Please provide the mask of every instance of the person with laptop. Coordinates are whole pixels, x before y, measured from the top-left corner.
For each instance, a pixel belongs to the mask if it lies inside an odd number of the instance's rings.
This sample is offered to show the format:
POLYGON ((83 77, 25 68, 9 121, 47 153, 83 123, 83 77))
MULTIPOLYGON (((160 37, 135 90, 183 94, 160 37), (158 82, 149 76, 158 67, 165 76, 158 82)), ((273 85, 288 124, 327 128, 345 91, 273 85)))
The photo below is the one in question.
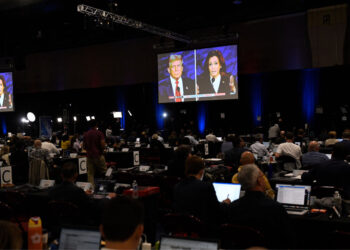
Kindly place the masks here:
POLYGON ((286 142, 279 145, 275 153, 276 158, 278 158, 283 161, 284 156, 285 157, 290 157, 294 158, 295 162, 295 167, 289 167, 292 165, 288 165, 288 167, 284 166, 285 171, 286 170, 293 170, 293 168, 299 169, 301 168, 301 164, 300 159, 302 154, 300 146, 297 145, 293 143, 294 141, 294 136, 292 132, 287 132, 286 135, 286 142))
POLYGON ((193 215, 199 218, 204 224, 215 227, 219 225, 221 218, 220 219, 221 212, 225 207, 224 203, 228 203, 232 202, 228 198, 221 203, 218 200, 212 183, 203 182, 205 163, 200 157, 194 155, 187 158, 185 165, 185 173, 186 177, 175 186, 174 191, 174 202, 173 206, 175 211, 181 213, 193 215))
POLYGON ((290 231, 289 219, 285 209, 282 205, 271 199, 265 195, 266 189, 266 183, 263 177, 263 174, 255 164, 249 164, 244 166, 238 174, 237 178, 242 187, 245 191, 245 195, 239 199, 233 202, 229 206, 229 214, 228 221, 229 223, 253 227, 258 230, 264 235, 266 242, 266 247, 273 248, 284 248, 291 247, 290 240, 293 238, 290 231))
POLYGON ((258 158, 262 158, 269 155, 269 153, 267 149, 263 143, 263 138, 262 134, 257 134, 255 137, 255 143, 250 146, 251 151, 255 154, 257 154, 258 158))
POLYGON ((348 163, 344 161, 348 153, 348 149, 346 144, 342 143, 336 143, 333 147, 333 151, 331 160, 321 162, 314 167, 306 173, 303 173, 302 177, 302 181, 306 183, 314 184, 314 181, 316 181, 317 185, 334 186, 339 188, 343 188, 343 194, 345 199, 350 199, 350 167, 348 163))
POLYGON ((303 169, 308 169, 315 165, 324 161, 330 160, 329 159, 326 154, 321 153, 319 152, 320 146, 318 142, 316 141, 311 141, 309 144, 308 148, 308 152, 302 155, 302 157, 301 157, 303 169))
POLYGON ((105 204, 103 211, 102 218, 100 226, 100 231, 102 236, 106 242, 106 246, 101 250, 118 249, 139 249, 139 245, 141 241, 141 237, 143 233, 144 227, 144 211, 143 207, 137 200, 129 198, 125 196, 118 196, 110 200, 105 204))
POLYGON ((80 188, 75 185, 75 182, 78 175, 77 170, 78 166, 71 161, 67 161, 62 165, 61 173, 62 183, 54 186, 49 192, 49 196, 51 200, 59 201, 63 201, 70 202, 78 206, 78 207, 82 213, 87 213, 91 203, 86 193, 80 188))
MULTIPOLYGON (((255 159, 253 153, 252 153, 248 151, 242 153, 240 161, 241 165, 238 169, 238 172, 240 172, 243 167, 244 169, 244 166, 255 163, 255 159)), ((275 193, 271 187, 271 186, 268 180, 264 174, 263 176, 265 183, 266 189, 265 194, 272 199, 274 199, 275 195, 275 193)), ((232 183, 239 183, 238 178, 238 173, 236 173, 232 178, 232 183)))

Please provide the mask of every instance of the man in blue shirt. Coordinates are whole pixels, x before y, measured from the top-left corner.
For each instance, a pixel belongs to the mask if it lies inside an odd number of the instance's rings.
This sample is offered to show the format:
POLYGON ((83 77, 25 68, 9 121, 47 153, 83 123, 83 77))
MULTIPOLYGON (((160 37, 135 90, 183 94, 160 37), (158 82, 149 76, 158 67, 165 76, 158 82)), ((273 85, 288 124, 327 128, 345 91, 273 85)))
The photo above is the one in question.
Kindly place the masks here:
POLYGON ((308 152, 302 155, 301 160, 302 158, 302 164, 303 168, 312 168, 312 166, 327 160, 329 160, 329 158, 324 154, 319 152, 320 145, 319 144, 317 141, 311 141, 309 144, 308 148, 308 152))

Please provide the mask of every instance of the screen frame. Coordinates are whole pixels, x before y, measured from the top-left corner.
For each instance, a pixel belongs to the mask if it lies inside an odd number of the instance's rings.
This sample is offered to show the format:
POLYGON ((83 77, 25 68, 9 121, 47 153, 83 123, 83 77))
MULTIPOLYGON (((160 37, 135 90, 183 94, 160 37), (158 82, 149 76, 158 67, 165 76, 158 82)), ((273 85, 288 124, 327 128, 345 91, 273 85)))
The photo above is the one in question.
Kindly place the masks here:
MULTIPOLYGON (((233 75, 235 80, 236 88, 235 98, 222 98, 217 99, 213 98, 214 99, 196 100, 191 100, 180 102, 181 103, 190 103, 219 101, 235 101, 239 100, 239 66, 239 55, 238 57, 239 46, 238 41, 233 40, 233 41, 221 44, 219 43, 214 45, 206 46, 197 46, 193 47, 174 50, 167 49, 167 50, 158 51, 156 55, 157 61, 157 92, 158 104, 166 104, 177 103, 172 101, 166 102, 160 102, 159 93, 159 85, 160 81, 159 76, 160 73, 159 58, 160 55, 169 54, 170 57, 170 54, 182 53, 191 51, 208 49, 209 50, 215 48, 223 47, 228 46, 236 46, 236 69, 237 74, 233 75)), ((197 67, 197 64, 195 64, 195 67, 197 67)))
MULTIPOLYGON (((14 97, 15 93, 14 95, 15 90, 14 85, 14 71, 9 69, 10 70, 6 70, 2 69, 4 70, 0 70, 0 74, 11 73, 12 81, 12 92, 11 96, 12 102, 12 108, 10 109, 6 108, 8 109, 0 109, 0 113, 14 112, 15 110, 15 99, 14 97)), ((7 89, 7 86, 6 87, 7 89)))

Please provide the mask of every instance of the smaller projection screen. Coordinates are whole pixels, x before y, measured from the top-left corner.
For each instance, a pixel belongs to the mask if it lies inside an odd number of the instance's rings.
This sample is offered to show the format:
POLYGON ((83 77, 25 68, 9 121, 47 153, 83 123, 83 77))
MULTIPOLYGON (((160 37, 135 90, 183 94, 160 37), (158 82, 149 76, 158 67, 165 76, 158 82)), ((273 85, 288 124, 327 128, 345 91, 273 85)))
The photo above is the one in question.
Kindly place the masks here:
POLYGON ((14 107, 13 88, 13 79, 12 72, 0 72, 0 112, 5 112, 14 111, 14 107))
POLYGON ((238 83, 237 60, 237 45, 224 46, 200 49, 174 52, 161 54, 158 55, 158 103, 164 103, 197 101, 220 100, 227 100, 238 99, 238 83))

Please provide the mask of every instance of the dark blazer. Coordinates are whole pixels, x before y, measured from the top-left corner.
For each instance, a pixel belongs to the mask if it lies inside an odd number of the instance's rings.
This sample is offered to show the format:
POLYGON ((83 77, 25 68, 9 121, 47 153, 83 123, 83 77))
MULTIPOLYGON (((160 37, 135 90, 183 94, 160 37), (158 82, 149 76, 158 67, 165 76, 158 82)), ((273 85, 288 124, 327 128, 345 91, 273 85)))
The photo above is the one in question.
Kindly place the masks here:
POLYGON ((303 173, 302 178, 304 182, 312 184, 315 179, 318 185, 328 185, 333 186, 340 187, 344 189, 344 195, 346 199, 350 199, 350 182, 349 184, 350 176, 350 165, 342 160, 333 159, 325 161, 317 165, 310 170, 306 173, 303 173))
POLYGON ((9 96, 10 94, 6 92, 4 92, 4 98, 2 106, 0 104, 0 107, 6 108, 4 107, 9 108, 10 108, 9 100, 9 96))
MULTIPOLYGON (((173 93, 173 89, 171 84, 170 77, 168 77, 159 83, 158 90, 159 103, 160 101, 161 103, 168 102, 175 102, 175 99, 170 99, 167 97, 171 96, 175 96, 175 93, 173 93)), ((182 77, 184 95, 194 95, 195 93, 195 85, 194 81, 188 78, 184 77, 182 77)), ((186 97, 185 101, 195 101, 195 98, 191 98, 187 99, 186 97)))
MULTIPOLYGON (((218 93, 225 93, 225 96, 216 97, 216 98, 225 99, 230 99, 233 97, 229 94, 231 93, 230 82, 230 75, 224 72, 221 72, 221 79, 219 87, 218 93)), ((210 80, 210 77, 206 74, 202 74, 198 79, 199 94, 208 94, 215 93, 214 87, 213 86, 210 80)), ((212 97, 202 97, 199 99, 204 100, 209 100, 214 98, 212 97)))
POLYGON ((174 189, 174 207, 175 211, 188 214, 193 215, 197 217, 207 224, 211 225, 215 225, 219 223, 220 208, 220 204, 217 199, 213 184, 201 181, 192 176, 186 178, 177 184, 174 189))
POLYGON ((288 215, 282 205, 266 197, 264 193, 256 191, 246 191, 245 196, 235 201, 229 205, 229 223, 237 224, 252 227, 258 229, 264 235, 267 242, 267 247, 274 248, 284 248, 291 247, 291 244, 294 239, 291 234, 289 219, 288 215))

